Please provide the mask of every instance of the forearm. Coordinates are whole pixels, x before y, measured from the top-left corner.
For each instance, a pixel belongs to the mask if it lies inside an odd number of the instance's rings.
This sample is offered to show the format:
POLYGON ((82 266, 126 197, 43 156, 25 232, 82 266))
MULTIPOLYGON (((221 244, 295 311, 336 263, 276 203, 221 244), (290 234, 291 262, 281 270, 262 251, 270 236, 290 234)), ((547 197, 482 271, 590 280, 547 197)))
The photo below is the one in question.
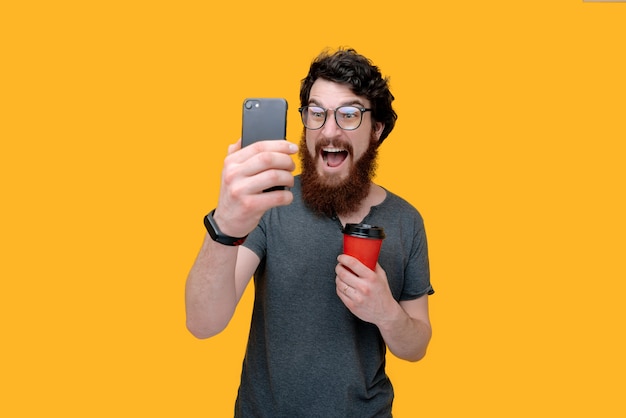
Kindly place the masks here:
MULTIPOLYGON (((298 152, 297 145, 284 141, 267 140, 254 143, 242 149, 240 140, 229 147, 222 172, 219 202, 212 218, 223 234, 233 237, 243 237, 255 229, 264 213, 270 208, 290 204, 294 196, 289 190, 266 193, 262 191, 278 184, 291 187, 294 183, 292 172, 296 167, 290 156, 298 152)), ((206 236, 202 248, 187 278, 185 293, 187 327, 193 335, 199 338, 207 338, 216 334, 224 329, 232 317, 239 299, 256 268, 260 260, 253 252, 240 246, 221 245, 206 236)))
POLYGON ((390 351, 396 356, 402 359, 410 361, 419 361, 425 356, 432 333, 430 324, 426 321, 412 317, 404 310, 400 304, 396 304, 390 317, 386 320, 378 324, 380 332, 390 351))
POLYGON ((225 246, 211 240, 207 234, 197 258, 188 275, 185 291, 186 315, 186 321, 187 327, 192 334, 198 338, 208 338, 221 332, 231 319, 237 304, 237 294, 235 276, 235 269, 237 258, 238 247, 225 246))

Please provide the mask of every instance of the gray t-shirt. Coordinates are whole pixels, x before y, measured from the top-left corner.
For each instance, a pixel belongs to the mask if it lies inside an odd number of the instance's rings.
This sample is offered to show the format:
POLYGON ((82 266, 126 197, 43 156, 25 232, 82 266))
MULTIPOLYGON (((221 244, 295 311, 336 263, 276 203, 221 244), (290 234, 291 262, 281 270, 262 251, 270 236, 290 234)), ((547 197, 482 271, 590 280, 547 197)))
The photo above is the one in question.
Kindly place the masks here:
MULTIPOLYGON (((261 262, 254 276, 255 296, 250 333, 235 410, 235 417, 325 417, 391 417, 393 388, 385 372, 385 344, 376 325, 359 320, 344 306, 335 291, 335 266, 343 245, 342 225, 339 220, 316 215, 305 206, 300 193, 300 180, 297 176, 293 189, 294 200, 291 205, 269 210, 244 244, 261 258, 261 262)), ((380 205, 373 207, 363 222, 384 228, 386 235, 378 262, 386 272, 392 293, 396 300, 411 300, 433 292, 430 282, 427 244, 422 217, 408 202, 387 191, 387 197, 380 205)))

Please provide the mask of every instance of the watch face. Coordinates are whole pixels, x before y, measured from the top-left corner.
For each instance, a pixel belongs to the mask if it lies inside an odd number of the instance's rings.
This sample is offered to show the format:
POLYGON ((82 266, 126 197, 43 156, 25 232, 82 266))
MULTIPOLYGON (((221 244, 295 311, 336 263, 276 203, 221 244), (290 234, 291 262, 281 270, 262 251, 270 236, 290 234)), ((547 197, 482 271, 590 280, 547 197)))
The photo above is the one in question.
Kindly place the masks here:
POLYGON ((213 221, 211 214, 211 212, 204 217, 204 224, 207 231, 213 240, 217 240, 217 231, 216 231, 212 221, 213 221))

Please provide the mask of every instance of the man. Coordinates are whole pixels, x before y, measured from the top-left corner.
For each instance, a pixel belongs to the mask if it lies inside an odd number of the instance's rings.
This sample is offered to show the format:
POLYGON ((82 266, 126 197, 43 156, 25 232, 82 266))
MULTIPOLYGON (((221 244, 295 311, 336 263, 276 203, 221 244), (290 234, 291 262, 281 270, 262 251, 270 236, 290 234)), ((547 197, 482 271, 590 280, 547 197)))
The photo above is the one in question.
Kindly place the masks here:
POLYGON ((288 417, 391 417, 393 389, 384 369, 386 348, 399 358, 415 362, 424 356, 431 336, 427 297, 434 292, 430 284, 426 238, 422 218, 410 204, 373 182, 378 147, 393 129, 397 117, 392 107, 393 96, 376 66, 352 49, 341 49, 331 54, 325 52, 315 59, 301 85, 301 113, 304 126, 300 148, 286 141, 263 141, 241 149, 240 141, 230 146, 224 163, 218 206, 206 219, 209 232, 188 277, 186 291, 187 327, 198 339, 212 336, 225 329, 252 275, 256 286, 252 322, 234 416, 288 417), (386 237, 374 272, 355 258, 342 253, 342 228, 348 223, 364 222, 384 228, 386 237), (303 172, 294 178, 292 155, 299 151, 303 172), (289 186, 289 190, 262 191, 277 185, 289 186))

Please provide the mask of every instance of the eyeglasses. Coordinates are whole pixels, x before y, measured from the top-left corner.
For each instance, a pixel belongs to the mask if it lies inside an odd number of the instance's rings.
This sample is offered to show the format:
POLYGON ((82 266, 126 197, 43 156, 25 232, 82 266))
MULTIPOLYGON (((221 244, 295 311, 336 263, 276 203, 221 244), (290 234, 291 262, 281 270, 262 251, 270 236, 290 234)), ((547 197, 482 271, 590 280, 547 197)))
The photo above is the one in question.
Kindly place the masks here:
POLYGON ((335 120, 338 126, 344 130, 355 130, 362 124, 363 113, 364 113, 373 109, 350 106, 342 106, 335 109, 328 109, 318 106, 305 106, 298 109, 301 115, 302 121, 306 129, 315 130, 321 129, 324 125, 327 119, 328 111, 334 111, 335 120))

